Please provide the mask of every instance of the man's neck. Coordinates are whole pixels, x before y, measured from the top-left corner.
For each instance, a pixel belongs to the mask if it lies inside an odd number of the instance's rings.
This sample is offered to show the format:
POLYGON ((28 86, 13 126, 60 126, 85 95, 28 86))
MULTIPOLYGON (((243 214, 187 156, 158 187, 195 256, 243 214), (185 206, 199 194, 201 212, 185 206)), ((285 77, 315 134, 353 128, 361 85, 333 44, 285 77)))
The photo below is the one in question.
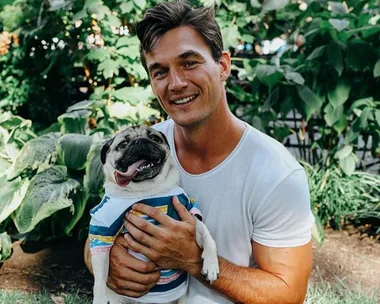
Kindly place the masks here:
POLYGON ((219 164, 230 155, 239 142, 244 132, 246 125, 241 121, 235 117, 229 110, 223 118, 210 120, 193 127, 182 127, 175 124, 174 134, 174 138, 177 155, 180 162, 184 169, 190 173, 196 174, 206 172, 219 164))

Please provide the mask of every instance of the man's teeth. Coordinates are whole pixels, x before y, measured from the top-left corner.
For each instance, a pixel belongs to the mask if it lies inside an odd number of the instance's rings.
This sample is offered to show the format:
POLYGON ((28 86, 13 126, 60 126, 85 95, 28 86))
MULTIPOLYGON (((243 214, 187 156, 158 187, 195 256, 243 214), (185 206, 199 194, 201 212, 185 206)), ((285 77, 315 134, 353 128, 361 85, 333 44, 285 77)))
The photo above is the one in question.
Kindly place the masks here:
POLYGON ((144 169, 149 168, 155 165, 152 163, 150 163, 146 165, 138 168, 135 170, 138 172, 142 171, 144 169))
POLYGON ((195 95, 193 96, 192 96, 182 99, 174 101, 175 104, 183 104, 188 102, 192 100, 197 96, 195 95))

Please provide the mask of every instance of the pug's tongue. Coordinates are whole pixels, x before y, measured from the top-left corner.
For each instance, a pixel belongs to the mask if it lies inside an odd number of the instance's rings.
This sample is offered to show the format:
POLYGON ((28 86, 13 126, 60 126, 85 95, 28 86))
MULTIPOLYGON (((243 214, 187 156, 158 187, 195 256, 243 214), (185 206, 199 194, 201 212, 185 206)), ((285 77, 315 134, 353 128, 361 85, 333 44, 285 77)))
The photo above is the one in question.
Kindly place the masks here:
POLYGON ((147 160, 143 159, 142 159, 128 166, 128 170, 125 172, 116 171, 115 173, 115 177, 116 181, 119 186, 127 186, 132 178, 137 174, 137 168, 141 166, 143 164, 148 162, 147 160))

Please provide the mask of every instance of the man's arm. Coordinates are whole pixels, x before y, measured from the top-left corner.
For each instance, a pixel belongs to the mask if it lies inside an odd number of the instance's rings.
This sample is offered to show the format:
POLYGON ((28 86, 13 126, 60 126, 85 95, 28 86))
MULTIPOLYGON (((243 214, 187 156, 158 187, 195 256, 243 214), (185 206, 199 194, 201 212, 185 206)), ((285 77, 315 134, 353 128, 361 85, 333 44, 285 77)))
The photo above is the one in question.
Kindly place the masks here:
MULTIPOLYGON (((311 270, 312 256, 311 243, 299 247, 291 248, 270 248, 253 242, 252 246, 255 253, 255 260, 260 269, 238 266, 222 258, 219 258, 220 274, 219 278, 211 287, 215 289, 235 303, 250 303, 259 304, 263 303, 268 304, 273 303, 277 304, 286 303, 292 303, 299 304, 303 303, 306 294, 308 278, 311 270)), ((203 283, 210 286, 200 273, 194 276, 203 283)))
MULTIPOLYGON (((307 283, 311 268, 312 258, 311 244, 293 248, 274 248, 263 246, 257 243, 253 242, 252 246, 255 260, 260 269, 237 266, 219 257, 220 267, 220 277, 211 287, 236 303, 274 303, 278 304, 285 303, 302 303, 307 289, 307 283)), ((127 229, 132 234, 127 237, 128 247, 142 253, 158 265, 167 268, 177 268, 185 270, 191 275, 205 282, 200 272, 202 265, 201 252, 195 241, 195 221, 184 207, 174 199, 173 203, 181 218, 181 222, 173 220, 154 208, 140 204, 135 205, 135 210, 146 214, 159 222, 161 226, 155 226, 132 214, 127 215, 127 229)))

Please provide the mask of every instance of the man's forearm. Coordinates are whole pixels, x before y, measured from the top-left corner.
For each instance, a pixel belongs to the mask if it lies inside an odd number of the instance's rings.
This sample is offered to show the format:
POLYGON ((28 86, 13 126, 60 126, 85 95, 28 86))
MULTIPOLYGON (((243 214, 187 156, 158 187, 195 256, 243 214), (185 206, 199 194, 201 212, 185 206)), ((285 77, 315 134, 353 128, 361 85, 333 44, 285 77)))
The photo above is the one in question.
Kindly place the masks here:
MULTIPOLYGON (((246 267, 237 266, 224 259, 219 257, 220 274, 218 280, 213 283, 213 285, 210 285, 201 274, 195 275, 197 279, 211 287, 235 303, 270 304, 292 303, 297 304, 303 303, 303 299, 299 294, 299 290, 296 292, 292 291, 285 281, 275 275, 259 269, 246 267)), ((301 285, 298 289, 302 289, 301 285)))

